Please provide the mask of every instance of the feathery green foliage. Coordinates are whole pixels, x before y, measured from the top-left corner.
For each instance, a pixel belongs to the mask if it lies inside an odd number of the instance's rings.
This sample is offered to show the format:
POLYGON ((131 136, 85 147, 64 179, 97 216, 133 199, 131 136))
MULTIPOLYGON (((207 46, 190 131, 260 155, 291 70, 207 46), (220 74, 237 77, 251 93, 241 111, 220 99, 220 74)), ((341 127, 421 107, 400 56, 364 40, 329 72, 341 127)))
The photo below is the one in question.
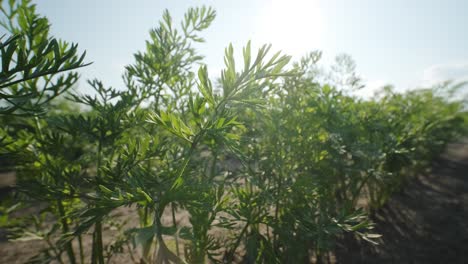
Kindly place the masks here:
MULTIPOLYGON (((378 208, 413 175, 425 168, 446 144, 462 132, 465 126, 461 101, 455 101, 435 89, 418 90, 400 94, 386 88, 380 96, 369 100, 358 99, 347 91, 362 87, 350 57, 340 56, 332 73, 324 78, 316 69, 322 53, 314 52, 289 66, 290 56, 270 52, 272 46, 264 45, 254 54, 250 42, 242 49, 243 62, 234 61, 234 47, 230 44, 225 52, 225 66, 216 85, 209 76, 207 67, 192 45, 204 41, 200 35, 212 22, 217 14, 212 8, 190 8, 178 27, 166 10, 161 21, 151 32, 144 51, 135 53, 133 64, 126 66, 123 79, 127 89, 108 88, 99 80, 88 81, 94 94, 69 93, 65 100, 72 105, 85 105, 84 110, 74 111, 52 106, 48 115, 18 117, 16 111, 27 113, 68 89, 76 82, 77 74, 69 73, 64 79, 48 76, 49 70, 64 71, 82 66, 83 57, 76 57, 76 47, 48 39, 47 34, 36 30, 2 44, 2 62, 11 60, 12 50, 21 57, 30 47, 30 66, 1 68, 8 86, 6 96, 26 96, 28 100, 9 104, 2 117, 3 156, 15 157, 18 162, 14 165, 18 178, 18 198, 25 203, 45 205, 39 217, 32 218, 36 225, 24 225, 15 232, 19 239, 42 239, 50 245, 31 262, 108 263, 117 254, 129 254, 134 262, 149 263, 299 263, 321 258, 333 249, 334 242, 344 233, 351 233, 371 243, 377 243, 379 235, 371 232, 373 225, 367 217, 370 208, 378 208), (130 223, 113 216, 123 208, 140 221, 130 223), (50 229, 40 228, 46 216, 52 216, 54 223, 50 229), (21 42, 27 38, 42 41, 41 48, 21 42), (108 227, 117 227, 117 234, 109 243, 104 237, 111 232, 108 227), (93 240, 91 249, 83 246, 83 239, 93 240), (10 78, 16 73, 21 74, 20 83, 10 78), (53 96, 32 97, 43 94, 53 91, 53 96)), ((28 15, 13 16, 5 10, 5 15, 22 25, 31 18, 39 20, 28 0, 19 5, 9 1, 15 13, 28 15)))

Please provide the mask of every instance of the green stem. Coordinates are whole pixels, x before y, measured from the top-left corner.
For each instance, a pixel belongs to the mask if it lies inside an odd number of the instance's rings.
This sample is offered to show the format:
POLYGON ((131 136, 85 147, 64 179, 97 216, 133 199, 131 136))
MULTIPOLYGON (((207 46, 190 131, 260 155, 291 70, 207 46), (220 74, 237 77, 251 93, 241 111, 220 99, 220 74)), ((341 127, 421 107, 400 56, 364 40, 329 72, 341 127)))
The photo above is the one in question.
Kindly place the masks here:
POLYGON ((216 165, 217 157, 217 153, 215 150, 213 153, 213 159, 211 164, 210 173, 210 177, 211 181, 215 176, 216 172, 216 165))
POLYGON ((102 237, 102 226, 101 219, 99 219, 99 220, 95 225, 96 241, 96 245, 93 245, 96 247, 96 251, 97 255, 96 257, 98 261, 99 264, 104 264, 103 248, 102 237))
MULTIPOLYGON (((142 257, 141 261, 142 263, 146 263, 150 262, 151 253, 151 248, 154 240, 154 236, 152 236, 142 244, 142 257)), ((150 224, 149 221, 149 209, 151 209, 147 206, 144 207, 143 223, 142 227, 146 227, 150 224)))
POLYGON ((247 231, 249 226, 249 222, 248 221, 242 230, 234 245, 234 246, 229 252, 226 259, 227 259, 228 263, 231 263, 234 256, 235 252, 239 246, 244 235, 247 231))
MULTIPOLYGON (((104 264, 103 248, 102 235, 102 219, 98 218, 95 224, 95 228, 93 238, 93 248, 92 263, 96 263, 100 264, 104 264)), ((97 162, 97 182, 99 183, 101 182, 100 173, 101 162, 102 146, 102 142, 103 136, 101 136, 98 143, 97 162)))
MULTIPOLYGON (((177 226, 175 214, 175 208, 174 203, 171 203, 172 217, 173 225, 175 229, 176 230, 177 230, 177 226)), ((175 236, 175 240, 176 252, 177 256, 180 257, 179 245, 178 240, 178 232, 176 232, 174 238, 175 236)))
POLYGON ((162 226, 161 219, 164 208, 159 208, 159 204, 155 209, 155 216, 154 221, 156 237, 159 247, 155 252, 155 263, 159 264, 160 263, 170 263, 183 264, 184 262, 177 256, 170 251, 164 241, 162 235, 162 226))
MULTIPOLYGON (((66 234, 69 232, 69 229, 66 216, 65 215, 65 211, 62 203, 61 200, 58 200, 57 204, 60 216, 62 227, 63 233, 66 234)), ((71 264, 76 264, 76 261, 72 245, 71 241, 68 241, 65 246, 67 254, 71 264)))
POLYGON ((196 148, 199 141, 203 135, 204 134, 204 130, 202 130, 194 139, 192 143, 188 153, 186 157, 185 158, 183 166, 180 169, 177 174, 177 177, 172 186, 171 189, 174 189, 178 187, 183 181, 183 177, 185 170, 189 163, 196 148))
MULTIPOLYGON (((279 219, 280 203, 280 199, 282 184, 282 178, 280 174, 278 174, 277 183, 277 194, 275 206, 275 218, 274 222, 277 226, 278 224, 279 219)), ((273 246, 275 249, 275 251, 278 247, 277 236, 276 232, 273 232, 273 246)))
POLYGON ((93 231, 92 247, 91 264, 95 264, 97 263, 96 260, 97 250, 95 244, 96 246, 96 233, 94 232, 93 231))
POLYGON ((83 249, 82 238, 80 234, 78 237, 79 249, 80 259, 80 263, 83 264, 84 264, 84 253, 83 249))
POLYGON ((144 208, 143 224, 142 228, 143 227, 149 226, 148 225, 148 214, 149 208, 150 207, 146 206, 144 208))
MULTIPOLYGON (((154 236, 151 236, 151 238, 143 242, 142 247, 142 263, 150 262, 151 252, 151 248, 154 240, 154 236)), ((150 207, 147 205, 144 206, 143 218, 142 223, 144 224, 140 227, 145 227, 149 226, 149 213, 150 207)), ((151 167, 151 162, 149 158, 146 162, 146 172, 149 178, 150 177, 151 177, 150 171, 151 167)), ((154 130, 151 126, 150 135, 154 134, 154 130)))

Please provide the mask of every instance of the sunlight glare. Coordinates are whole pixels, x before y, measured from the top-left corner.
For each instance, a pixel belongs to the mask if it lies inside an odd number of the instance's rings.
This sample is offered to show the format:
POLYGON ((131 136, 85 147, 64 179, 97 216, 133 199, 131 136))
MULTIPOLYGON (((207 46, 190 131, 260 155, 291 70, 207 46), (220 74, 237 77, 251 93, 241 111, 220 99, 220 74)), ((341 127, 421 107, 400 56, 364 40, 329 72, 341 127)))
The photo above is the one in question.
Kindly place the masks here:
POLYGON ((262 43, 272 43, 274 51, 280 49, 284 52, 295 57, 300 56, 310 51, 323 48, 323 44, 324 20, 321 15, 320 8, 317 0, 292 0, 288 1, 272 0, 267 3, 258 18, 257 25, 258 40, 262 43))

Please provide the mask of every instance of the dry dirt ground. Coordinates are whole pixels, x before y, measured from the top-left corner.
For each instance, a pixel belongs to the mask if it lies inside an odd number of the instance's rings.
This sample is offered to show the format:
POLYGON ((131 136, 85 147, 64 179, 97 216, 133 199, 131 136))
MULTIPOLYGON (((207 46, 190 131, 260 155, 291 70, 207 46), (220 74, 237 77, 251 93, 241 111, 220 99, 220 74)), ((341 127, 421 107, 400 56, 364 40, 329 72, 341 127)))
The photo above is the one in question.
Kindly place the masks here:
POLYGON ((383 235, 381 245, 374 246, 351 239, 347 239, 336 252, 337 263, 438 263, 443 264, 468 263, 468 141, 449 145, 448 151, 433 163, 432 172, 417 177, 399 193, 395 194, 385 206, 373 214, 372 218, 376 224, 376 232, 383 235))
MULTIPOLYGON (((376 246, 348 237, 339 242, 333 255, 332 262, 345 263, 468 263, 468 141, 449 145, 447 152, 434 162, 431 172, 414 178, 400 193, 396 193, 384 207, 372 214, 372 218, 376 224, 376 232, 383 235, 381 243, 376 246)), ((12 243, 5 240, 1 229, 0 232, 0 263, 22 263, 44 247, 43 243, 36 241, 12 243)), ((132 260, 124 254, 113 259, 112 263, 128 263, 132 260)), ((108 230, 107 235, 113 232, 108 230)))

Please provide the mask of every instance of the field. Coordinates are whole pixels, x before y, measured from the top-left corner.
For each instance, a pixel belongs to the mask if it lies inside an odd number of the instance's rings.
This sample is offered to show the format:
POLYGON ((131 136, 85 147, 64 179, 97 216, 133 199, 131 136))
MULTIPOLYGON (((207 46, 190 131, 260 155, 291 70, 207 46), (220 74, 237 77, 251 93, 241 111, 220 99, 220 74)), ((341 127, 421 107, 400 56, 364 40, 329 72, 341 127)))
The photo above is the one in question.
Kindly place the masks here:
POLYGON ((460 96, 467 83, 445 82, 429 87, 400 91, 386 85, 369 98, 358 97, 355 93, 365 86, 350 55, 339 55, 329 71, 321 70, 322 51, 312 51, 296 61, 266 44, 255 50, 249 41, 241 50, 241 59, 232 44, 225 49, 225 67, 217 78, 210 77, 208 67, 194 47, 203 43, 202 33, 216 18, 215 10, 207 7, 189 8, 179 25, 166 10, 161 20, 150 32, 144 50, 134 53, 134 62, 124 67, 123 87, 113 89, 98 79, 88 80, 91 93, 80 93, 78 69, 89 65, 85 53, 80 53, 77 45, 50 37, 48 20, 36 13, 35 5, 29 0, 2 2, 4 20, 0 26, 10 34, 0 45, 2 71, 0 78, 0 166, 2 185, 0 209, 1 262, 60 263, 178 263, 391 263, 466 262, 462 247, 466 241, 467 180, 464 174, 468 157, 466 137, 468 129, 467 100, 460 96))
MULTIPOLYGON (((447 151, 433 163, 431 171, 420 175, 412 180, 401 192, 394 194, 386 205, 373 213, 372 218, 377 226, 375 231, 383 235, 378 246, 358 241, 353 236, 344 236, 337 244, 335 249, 331 251, 326 263, 465 263, 468 259, 465 245, 468 241, 468 225, 466 221, 468 214, 468 179, 466 175, 468 168, 468 140, 450 144, 447 151)), ((4 235, 0 244, 0 263, 23 263, 46 246, 39 241, 17 242, 7 242, 4 235)), ((109 263, 127 263, 132 260, 124 256, 120 256, 109 263)), ((171 222, 169 213, 165 217, 167 223, 171 222)), ((90 239, 86 242, 90 245, 90 239)))

